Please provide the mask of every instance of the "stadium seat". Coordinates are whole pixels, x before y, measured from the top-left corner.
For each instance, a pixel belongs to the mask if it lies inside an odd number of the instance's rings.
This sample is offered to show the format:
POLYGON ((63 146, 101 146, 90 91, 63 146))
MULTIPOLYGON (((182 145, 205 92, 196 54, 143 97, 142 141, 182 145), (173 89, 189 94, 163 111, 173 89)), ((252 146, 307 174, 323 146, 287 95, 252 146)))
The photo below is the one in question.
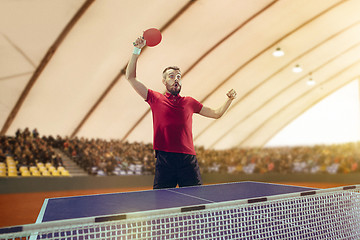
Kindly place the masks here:
POLYGON ((29 168, 30 172, 37 171, 38 171, 38 168, 36 166, 32 166, 29 168))
POLYGON ((26 177, 32 176, 31 175, 29 171, 22 171, 21 174, 21 176, 26 177))
POLYGON ((43 171, 42 174, 42 176, 51 176, 51 174, 47 171, 43 171))
POLYGON ((57 170, 56 169, 55 167, 51 165, 51 166, 48 167, 48 170, 50 173, 57 170))
POLYGON ((29 170, 27 166, 21 166, 19 169, 20 173, 22 173, 26 171, 30 171, 29 170))
POLYGON ((62 166, 60 166, 56 169, 60 172, 64 170, 66 169, 62 166))
POLYGON ((12 161, 8 161, 7 164, 8 167, 16 167, 16 163, 12 161))
POLYGON ((97 173, 98 176, 106 176, 106 173, 102 170, 98 170, 97 173))
POLYGON ((45 162, 45 167, 48 168, 49 168, 53 165, 51 163, 47 162, 46 164, 45 162))
POLYGON ((16 167, 16 163, 13 159, 13 158, 8 156, 6 159, 6 163, 7 167, 16 167))
POLYGON ((60 173, 56 170, 53 169, 51 172, 51 175, 54 176, 60 176, 60 173))
POLYGON ((45 166, 41 166, 40 168, 39 166, 39 170, 41 173, 48 170, 46 168, 45 166))
POLYGON ((32 174, 32 176, 36 176, 37 177, 42 176, 40 172, 38 171, 34 171, 30 174, 32 174))
POLYGON ((8 171, 8 176, 11 177, 17 177, 18 175, 16 171, 8 171))
POLYGON ((37 162, 37 164, 36 164, 39 169, 42 167, 45 167, 43 163, 41 162, 37 162))
POLYGON ((65 170, 61 171, 61 175, 64 176, 70 176, 70 175, 69 171, 68 171, 64 169, 65 170))
POLYGON ((17 177, 17 171, 16 166, 11 165, 7 167, 8 176, 15 176, 16 175, 17 177))

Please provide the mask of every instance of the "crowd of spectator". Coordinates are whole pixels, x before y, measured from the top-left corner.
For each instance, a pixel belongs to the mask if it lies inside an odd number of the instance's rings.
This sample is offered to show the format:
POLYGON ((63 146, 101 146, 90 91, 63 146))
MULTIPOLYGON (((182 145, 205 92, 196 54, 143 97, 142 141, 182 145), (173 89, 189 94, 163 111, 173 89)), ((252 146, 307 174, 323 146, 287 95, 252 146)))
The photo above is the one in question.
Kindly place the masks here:
POLYGON ((92 139, 76 138, 72 139, 66 138, 62 139, 59 135, 56 139, 56 141, 65 154, 73 159, 76 163, 90 174, 95 175, 99 174, 100 172, 105 175, 115 175, 142 174, 152 174, 154 171, 154 165, 152 144, 134 143, 122 142, 118 140, 112 140, 108 141, 99 139, 92 139))
MULTIPOLYGON (((62 166, 62 157, 54 152, 54 148, 61 150, 65 154, 91 175, 154 174, 155 162, 152 144, 148 144, 136 142, 131 143, 118 140, 110 140, 75 138, 71 139, 67 137, 63 138, 59 136, 55 138, 51 136, 40 138, 36 128, 31 133, 27 127, 24 131, 18 130, 14 137, 0 137, 0 161, 4 161, 6 155, 11 153, 20 165, 34 166, 38 160, 43 163, 50 162, 55 166, 62 166)), ((359 172, 360 143, 351 143, 331 145, 267 148, 235 148, 224 150, 213 150, 202 147, 196 147, 197 156, 201 171, 205 173, 225 173, 229 174, 278 173, 290 174, 295 173, 325 173, 329 174, 359 172)))
POLYGON ((60 154, 56 153, 48 138, 44 137, 40 138, 37 128, 32 131, 30 131, 27 127, 23 131, 19 130, 16 131, 15 136, 0 136, 0 162, 5 162, 6 156, 10 156, 16 161, 18 169, 22 166, 29 166, 27 167, 36 166, 38 162, 43 164, 50 163, 56 167, 62 166, 63 164, 62 158, 60 154))
POLYGON ((345 144, 324 145, 289 147, 267 148, 247 148, 245 149, 237 148, 226 150, 208 150, 201 147, 197 149, 197 156, 203 172, 209 172, 232 173, 232 174, 241 173, 249 174, 256 173, 271 173, 271 172, 288 174, 295 173, 327 173, 331 174, 357 172, 359 171, 360 151, 360 143, 347 143, 345 144))

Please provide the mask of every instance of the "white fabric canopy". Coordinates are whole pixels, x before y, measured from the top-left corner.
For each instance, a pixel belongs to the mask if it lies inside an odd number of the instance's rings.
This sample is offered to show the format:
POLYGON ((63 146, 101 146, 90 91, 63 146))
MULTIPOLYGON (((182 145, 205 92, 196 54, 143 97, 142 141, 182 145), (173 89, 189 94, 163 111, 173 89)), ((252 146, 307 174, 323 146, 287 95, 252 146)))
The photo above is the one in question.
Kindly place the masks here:
POLYGON ((167 66, 176 65, 181 68, 183 75, 183 87, 181 95, 192 96, 207 106, 217 108, 226 100, 226 92, 233 87, 239 94, 224 117, 216 120, 194 115, 193 133, 196 145, 219 149, 235 147, 262 147, 278 132, 293 120, 322 99, 359 76, 360 72, 360 0, 199 0, 195 1, 141 0, 16 0, 0 0, 0 118, 1 134, 13 135, 18 128, 37 128, 42 135, 54 135, 152 142, 152 117, 148 104, 139 97, 124 77, 124 70, 133 50, 132 43, 144 30, 154 27, 161 30, 163 39, 159 46, 146 48, 142 51, 138 64, 138 77, 149 88, 161 92, 165 89, 161 81, 162 71, 167 66), (272 52, 279 47, 286 53, 281 57, 273 57, 272 52), (305 83, 311 75, 317 84, 311 87, 305 83), (295 73, 291 70, 298 63, 302 68, 303 72, 295 73))

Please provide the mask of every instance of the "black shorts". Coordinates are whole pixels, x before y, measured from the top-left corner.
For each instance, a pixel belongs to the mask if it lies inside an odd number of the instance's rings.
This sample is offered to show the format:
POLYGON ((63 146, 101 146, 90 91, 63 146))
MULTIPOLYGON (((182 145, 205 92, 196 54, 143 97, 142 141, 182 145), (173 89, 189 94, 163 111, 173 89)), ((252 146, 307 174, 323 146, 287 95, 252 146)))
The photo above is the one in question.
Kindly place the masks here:
POLYGON ((181 187, 190 186, 201 185, 202 183, 198 162, 196 156, 188 154, 167 152, 161 151, 156 150, 156 162, 154 183, 153 187, 154 189, 169 188, 175 188, 178 184, 180 188, 181 187))

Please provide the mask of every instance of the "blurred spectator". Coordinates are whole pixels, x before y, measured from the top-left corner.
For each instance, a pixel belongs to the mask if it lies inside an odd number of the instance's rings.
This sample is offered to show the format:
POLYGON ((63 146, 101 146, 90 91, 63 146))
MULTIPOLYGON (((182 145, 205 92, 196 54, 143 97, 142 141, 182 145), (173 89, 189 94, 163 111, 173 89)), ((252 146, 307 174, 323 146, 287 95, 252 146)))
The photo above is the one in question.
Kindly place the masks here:
MULTIPOLYGON (((131 143, 118 140, 110 140, 61 137, 57 136, 39 137, 39 133, 36 128, 32 132, 26 127, 24 131, 16 130, 15 137, 5 136, 0 136, 0 161, 5 161, 7 155, 12 155, 20 165, 36 165, 37 162, 50 163, 57 167, 63 165, 61 155, 55 153, 54 148, 60 149, 69 157, 90 174, 97 175, 99 170, 104 175, 147 174, 154 174, 155 162, 152 144, 148 144, 136 142, 131 143)), ((265 174, 270 172, 287 174, 296 173, 326 173, 330 174, 359 172, 360 142, 342 144, 269 148, 235 148, 224 150, 205 149, 202 145, 196 147, 197 156, 201 171, 207 173, 247 174, 260 173, 265 174)))
MULTIPOLYGON (((60 155, 56 155, 54 150, 51 144, 50 137, 39 139, 39 133, 36 128, 31 132, 28 127, 23 130, 19 129, 15 132, 15 137, 8 136, 4 136, 0 137, 0 153, 4 154, 6 160, 6 156, 12 156, 16 162, 18 170, 22 166, 35 166, 39 163, 53 163, 57 166, 62 165, 62 160, 60 155)), ((4 157, 0 156, 0 160, 4 157)))

